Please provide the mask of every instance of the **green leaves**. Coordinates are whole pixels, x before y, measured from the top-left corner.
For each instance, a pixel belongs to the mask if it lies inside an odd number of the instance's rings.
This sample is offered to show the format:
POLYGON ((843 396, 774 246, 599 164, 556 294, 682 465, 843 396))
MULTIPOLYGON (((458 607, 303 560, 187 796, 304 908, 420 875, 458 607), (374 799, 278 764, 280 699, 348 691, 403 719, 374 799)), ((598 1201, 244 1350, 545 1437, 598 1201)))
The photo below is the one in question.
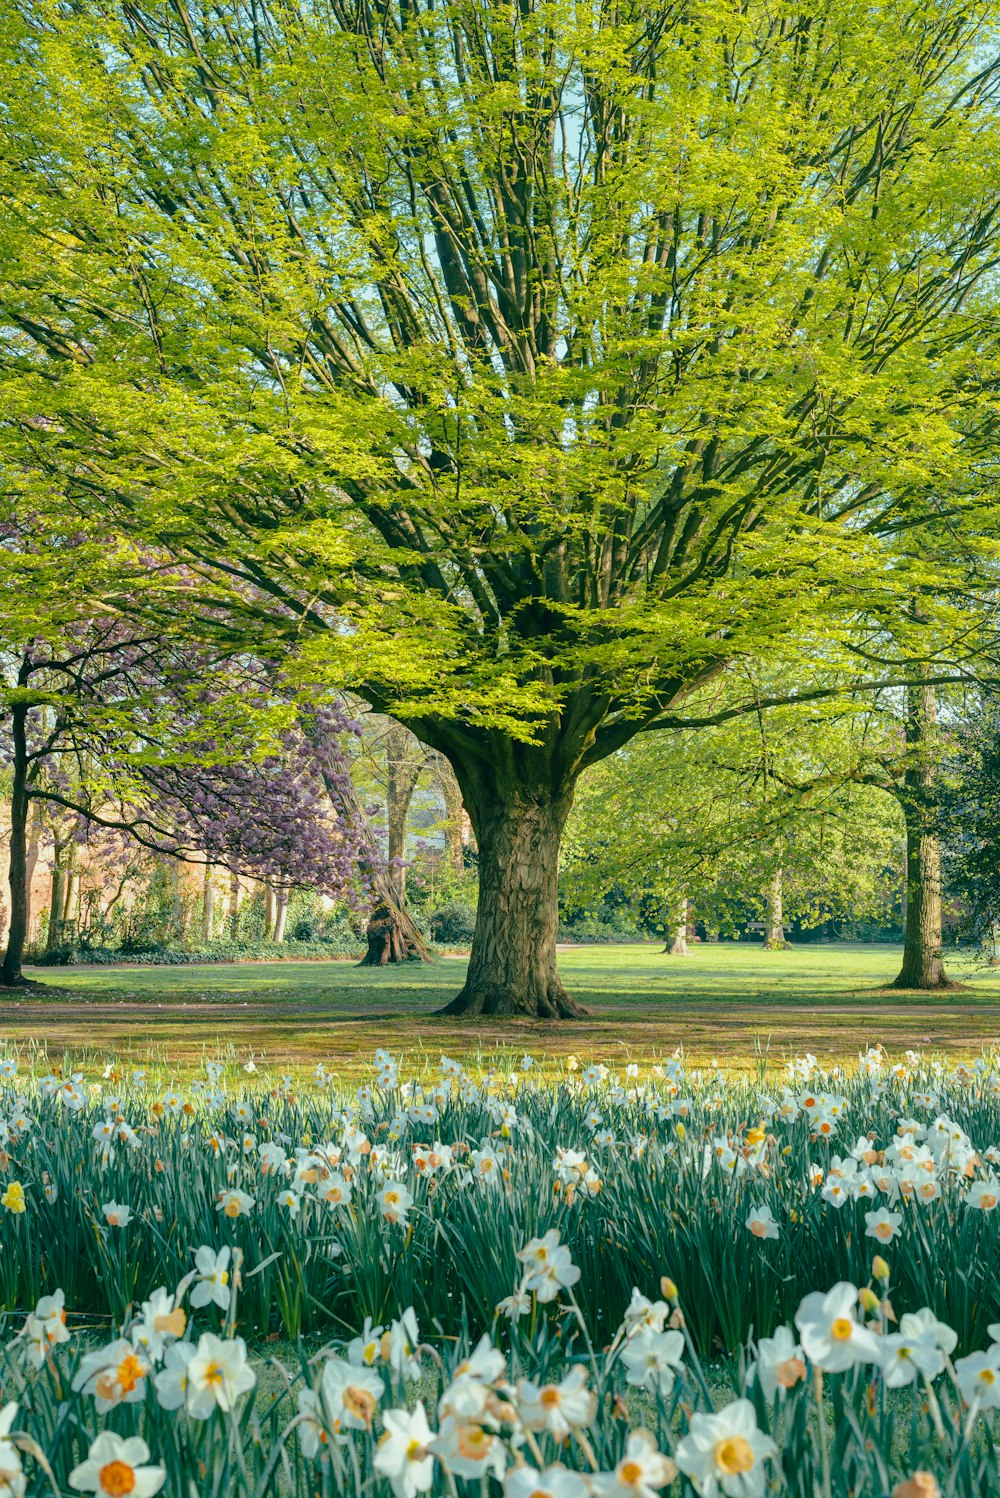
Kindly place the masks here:
POLYGON ((10 17, 5 42, 10 67, 31 58, 34 82, 9 90, 11 152, 4 169, 8 258, 2 362, 9 460, 55 485, 88 525, 99 508, 136 536, 198 562, 223 607, 253 606, 268 630, 291 618, 350 639, 324 666, 380 700, 521 735, 584 689, 587 716, 649 708, 698 682, 719 658, 813 622, 813 597, 801 592, 821 534, 831 579, 851 573, 854 594, 885 578, 886 537, 915 492, 957 473, 982 367, 999 187, 982 6, 955 20, 947 8, 790 7, 783 13, 696 7, 664 19, 549 3, 514 12, 476 0, 386 14, 377 40, 346 6, 320 16, 273 6, 250 20, 239 7, 101 10, 84 18, 58 3, 10 17), (415 657, 413 636, 429 628, 441 636, 415 657), (546 703, 534 695, 538 670, 553 674, 546 703))

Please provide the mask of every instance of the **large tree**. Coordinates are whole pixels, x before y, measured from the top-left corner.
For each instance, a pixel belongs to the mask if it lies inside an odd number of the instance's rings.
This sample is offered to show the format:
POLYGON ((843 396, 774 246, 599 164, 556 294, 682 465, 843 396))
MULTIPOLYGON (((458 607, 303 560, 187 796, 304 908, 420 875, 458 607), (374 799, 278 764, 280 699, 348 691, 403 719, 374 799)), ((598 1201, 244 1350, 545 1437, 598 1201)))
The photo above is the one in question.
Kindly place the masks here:
MULTIPOLYGON (((321 8, 274 0, 14 0, 4 22, 5 134, 1 353, 7 458, 29 485, 59 489, 84 524, 99 510, 201 573, 183 606, 265 650, 295 646, 301 674, 344 681, 451 761, 478 842, 481 894, 470 966, 454 1012, 573 1014, 555 959, 558 846, 580 774, 638 733, 684 722, 684 701, 734 657, 759 658, 805 625, 843 632, 936 579, 933 547, 912 543, 962 462, 989 373, 1000 207, 995 10, 986 0, 785 0, 655 5, 563 0, 333 0, 321 8)), ((982 532, 984 499, 976 492, 949 506, 948 522, 982 532)))

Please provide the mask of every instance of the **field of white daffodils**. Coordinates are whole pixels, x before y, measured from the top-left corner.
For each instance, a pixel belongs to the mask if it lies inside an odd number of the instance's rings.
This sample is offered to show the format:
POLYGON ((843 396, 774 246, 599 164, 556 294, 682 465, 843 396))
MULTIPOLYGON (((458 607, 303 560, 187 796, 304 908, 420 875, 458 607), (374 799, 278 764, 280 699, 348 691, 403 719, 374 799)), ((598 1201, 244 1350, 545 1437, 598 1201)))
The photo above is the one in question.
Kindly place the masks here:
POLYGON ((0 1064, 0 1496, 86 1493, 184 1498, 427 1493, 504 1498, 648 1498, 655 1495, 946 1498, 1000 1495, 1000 1058, 950 1069, 912 1052, 894 1060, 875 1048, 850 1073, 821 1074, 807 1055, 781 1078, 734 1081, 687 1071, 680 1056, 615 1073, 571 1061, 562 1084, 540 1083, 530 1056, 472 1073, 444 1056, 435 1072, 403 1078, 393 1057, 377 1052, 370 1083, 347 1095, 321 1065, 309 1085, 209 1063, 198 1082, 161 1093, 142 1072, 29 1076, 12 1056, 0 1064))

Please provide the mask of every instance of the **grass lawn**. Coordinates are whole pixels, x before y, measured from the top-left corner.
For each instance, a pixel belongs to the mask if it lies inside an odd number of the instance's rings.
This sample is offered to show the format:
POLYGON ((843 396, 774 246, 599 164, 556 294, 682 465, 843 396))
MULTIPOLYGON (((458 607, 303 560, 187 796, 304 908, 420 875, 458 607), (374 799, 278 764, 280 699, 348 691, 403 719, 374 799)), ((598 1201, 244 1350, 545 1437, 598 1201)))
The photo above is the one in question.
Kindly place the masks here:
POLYGON ((766 953, 755 946, 697 946, 687 958, 664 957, 659 944, 569 948, 560 959, 565 982, 592 1014, 583 1022, 455 1021, 433 1013, 461 985, 465 961, 453 957, 400 969, 373 970, 342 961, 204 966, 36 969, 31 976, 50 986, 51 994, 0 1001, 0 1044, 43 1045, 53 1057, 93 1064, 126 1054, 182 1074, 205 1053, 254 1054, 272 1069, 326 1062, 341 1071, 354 1072, 383 1044, 415 1061, 422 1050, 435 1060, 442 1050, 466 1059, 482 1047, 506 1045, 557 1061, 571 1053, 610 1061, 671 1051, 679 1045, 699 1064, 714 1058, 727 1070, 751 1070, 759 1048, 776 1064, 798 1050, 852 1062, 861 1046, 880 1040, 892 1050, 921 1045, 964 1057, 1000 1040, 1000 973, 952 964, 955 976, 968 985, 963 991, 931 995, 880 992, 899 968, 899 949, 884 946, 812 945, 783 953, 766 953))

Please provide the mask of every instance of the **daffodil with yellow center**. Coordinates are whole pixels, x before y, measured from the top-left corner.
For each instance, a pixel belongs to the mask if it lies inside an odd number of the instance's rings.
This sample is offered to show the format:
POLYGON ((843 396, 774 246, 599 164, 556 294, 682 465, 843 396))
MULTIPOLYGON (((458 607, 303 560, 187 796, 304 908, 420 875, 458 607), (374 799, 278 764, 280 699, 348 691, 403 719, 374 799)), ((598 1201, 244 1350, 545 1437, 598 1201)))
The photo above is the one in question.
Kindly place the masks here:
POLYGON ((719 1440, 714 1451, 714 1461, 718 1470, 727 1476, 745 1473, 751 1470, 755 1460, 753 1450, 749 1443, 743 1436, 735 1435, 719 1440))

